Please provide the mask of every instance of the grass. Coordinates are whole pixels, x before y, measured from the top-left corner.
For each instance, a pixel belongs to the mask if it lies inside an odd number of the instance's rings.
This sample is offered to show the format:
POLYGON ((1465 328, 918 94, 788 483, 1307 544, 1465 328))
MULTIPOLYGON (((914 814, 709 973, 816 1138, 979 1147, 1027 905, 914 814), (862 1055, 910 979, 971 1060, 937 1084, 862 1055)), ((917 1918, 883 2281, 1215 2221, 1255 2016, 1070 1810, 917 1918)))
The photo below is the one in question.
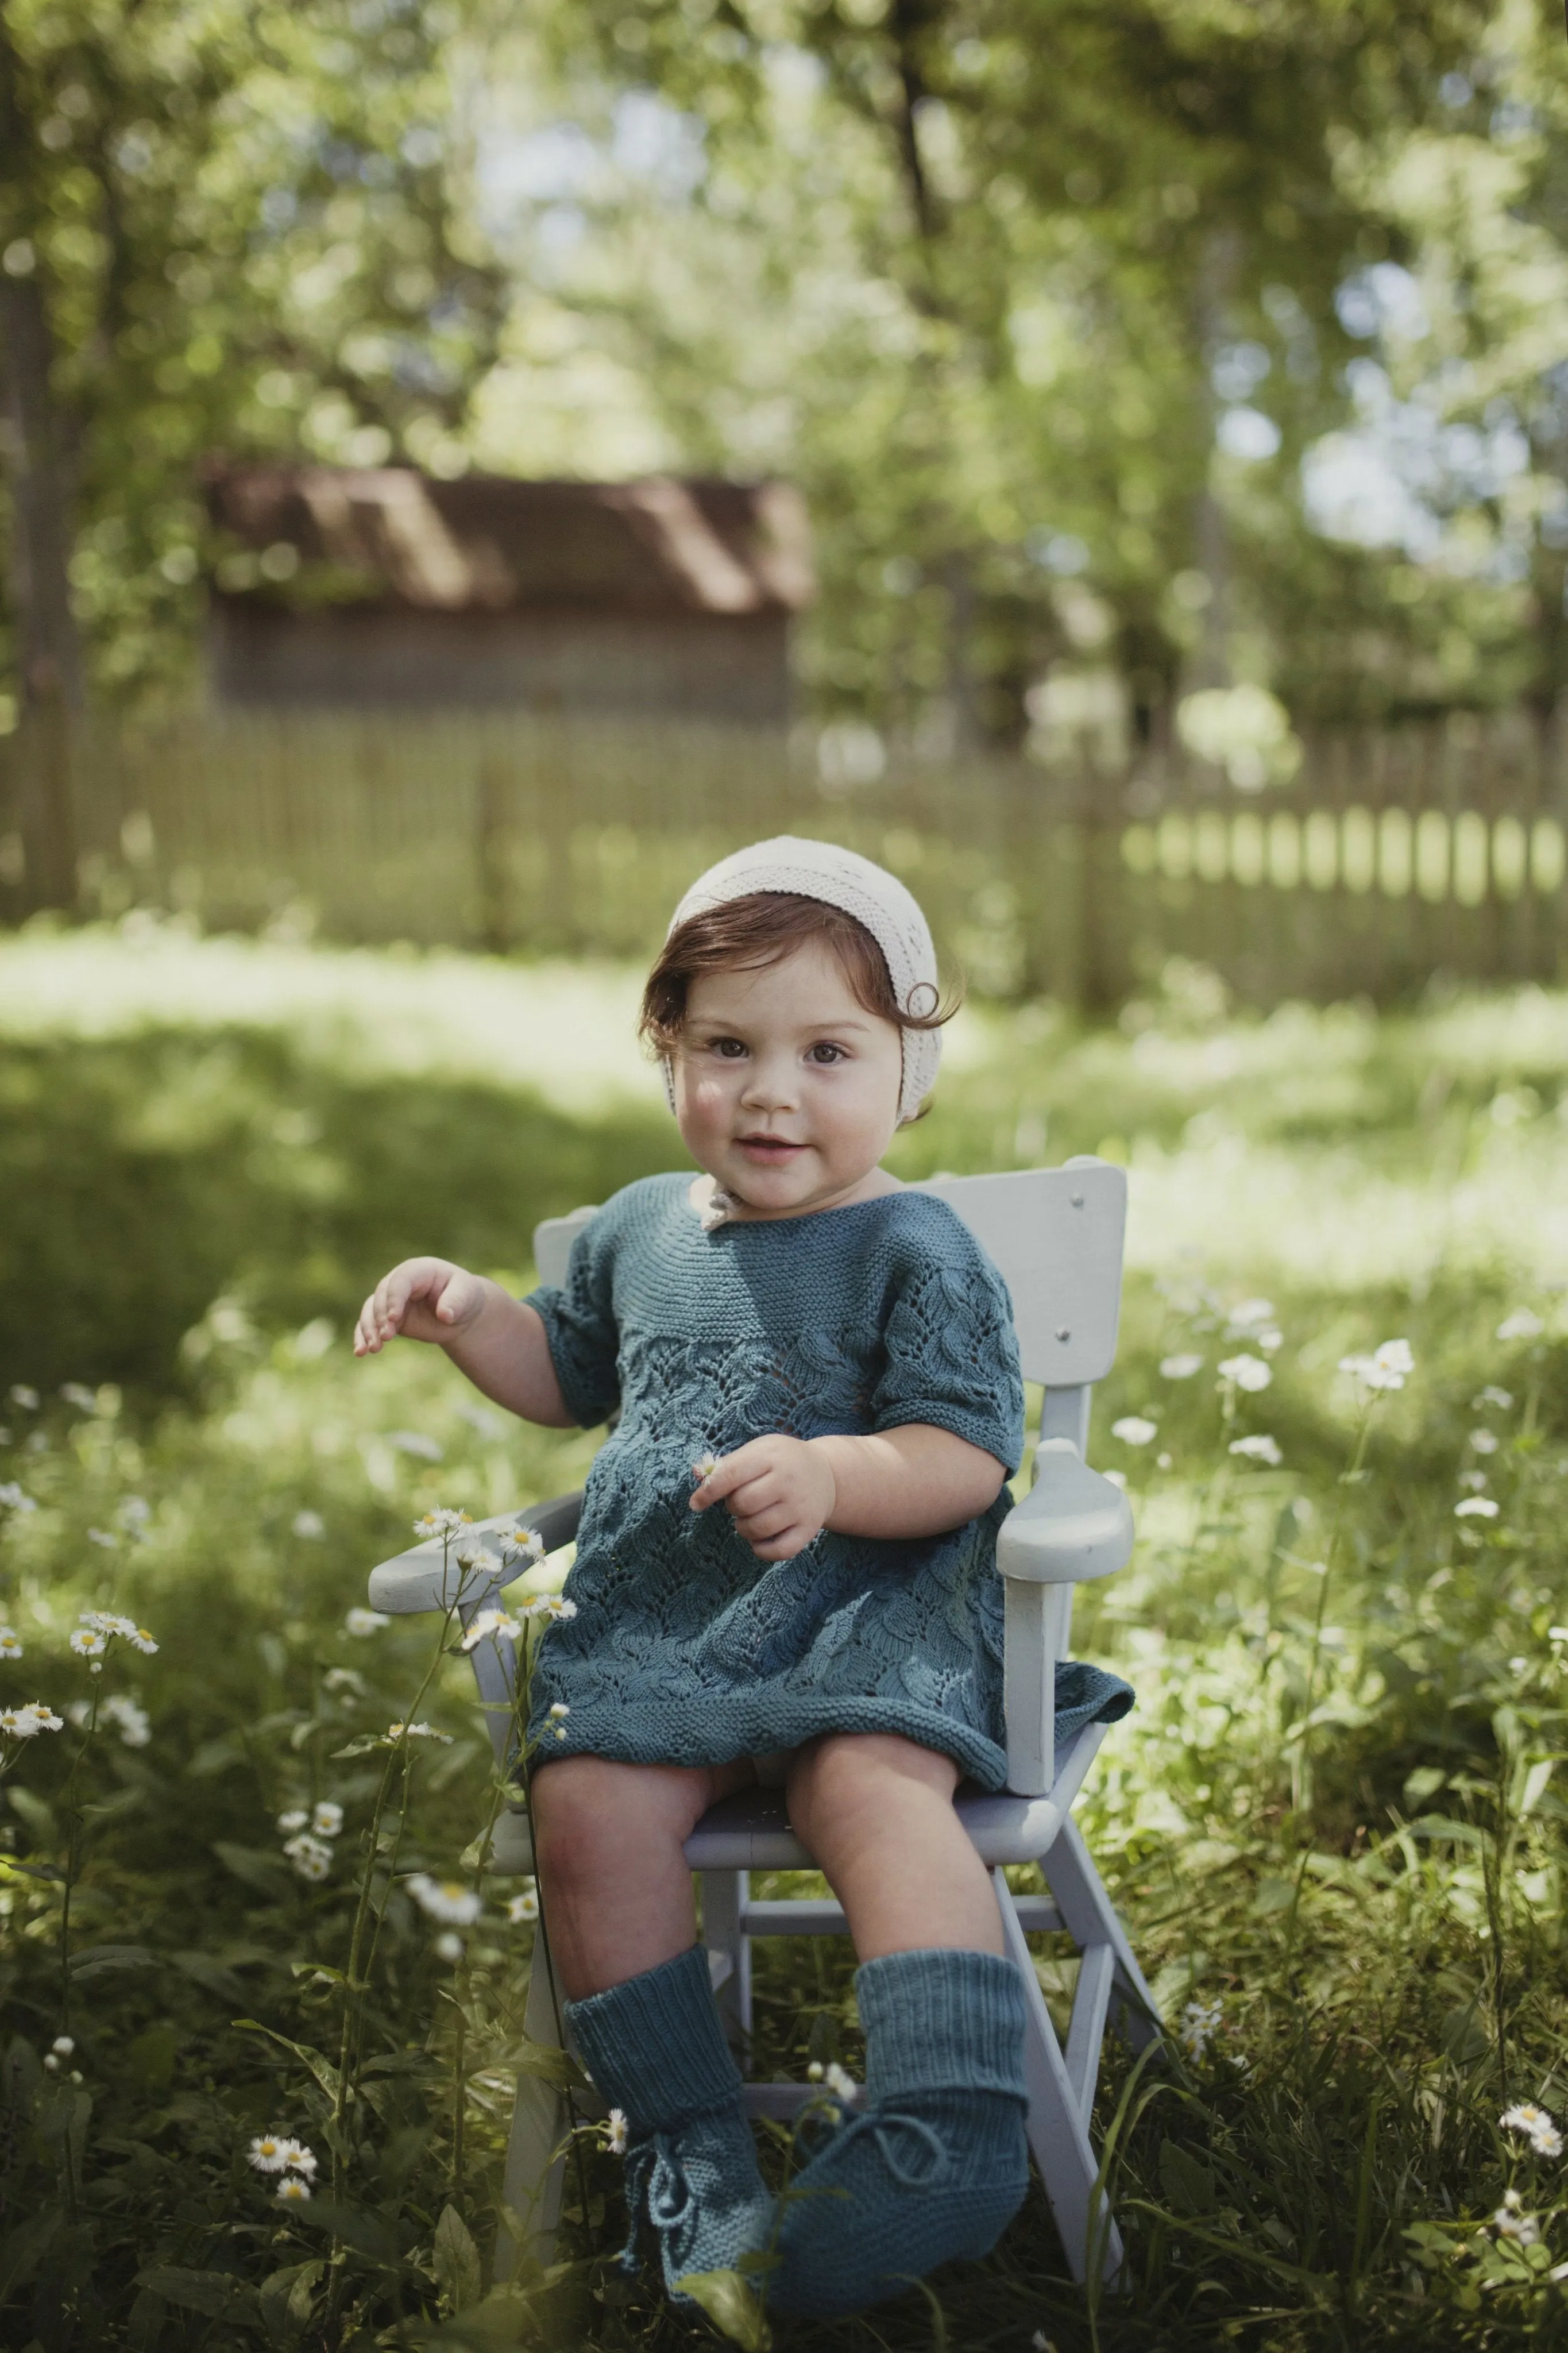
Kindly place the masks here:
MULTIPOLYGON (((0 941, 0 1379, 15 1385, 0 1472, 35 1508, 0 1509, 0 1577, 25 1658, 0 1663, 0 1700, 51 1702, 67 1728, 15 1745, 1 1820, 0 1975, 6 2008, 0 2337, 20 2347, 677 2346, 707 2335, 610 2271, 619 2214, 614 2161, 590 2150, 561 2274, 480 2304, 531 1937, 494 1883, 456 1962, 400 1883, 405 1871, 457 1872, 488 1804, 484 1738, 461 1660, 441 1659, 419 1712, 452 1741, 409 1744, 411 1793, 374 1809, 392 1750, 374 1746, 437 1659, 431 1625, 347 1630, 366 1572, 433 1504, 497 1511, 580 1480, 593 1440, 530 1432, 478 1405, 442 1363, 412 1347, 356 1367, 342 1346, 348 1314, 382 1264, 411 1246, 523 1274, 531 1222, 678 1157, 655 1086, 623 1042, 632 976, 204 941, 149 928, 0 941), (346 2108, 306 2052, 336 2063, 353 1899, 366 1862, 384 1922, 366 1987, 366 2061, 346 2108), (304 2132, 323 2164, 311 2204, 282 2209, 244 2150, 274 2124, 304 2132), (345 1810, 320 1884, 289 1868, 277 1817, 328 1799, 345 1810), (99 1679, 67 1640, 81 1608, 130 1610, 160 1641, 154 1657, 114 1641, 99 1679), (146 1746, 132 1715, 70 1720, 96 1691, 145 1708, 146 1746)), ((1131 2263, 1129 2294, 1091 2306, 1071 2286, 1037 2196, 992 2258, 860 2321, 779 2334, 805 2348, 1160 2348, 1553 2345, 1568 2336, 1562 2163, 1498 2121, 1513 2102, 1565 2105, 1563 1921, 1568 1360, 1563 1333, 1568 996, 1464 997, 1385 1022, 1361 1009, 1229 1018, 1201 975, 1179 970, 1115 1029, 1076 1033, 1039 1007, 965 1016, 935 1113, 900 1142, 903 1173, 1026 1164, 1098 1147, 1130 1161, 1134 1208, 1122 1354, 1096 1404, 1094 1455, 1133 1488, 1142 1539, 1131 1568, 1079 1603, 1076 1647, 1128 1672, 1141 1704, 1110 1737, 1079 1816, 1180 2041, 1142 2074, 1112 2048, 1098 2113, 1131 2263), (1415 1353, 1406 1386, 1369 1399, 1338 1361, 1400 1335, 1415 1353), (1266 1390, 1216 1378, 1238 1352, 1268 1363, 1266 1390), (1510 2189, 1539 2238, 1496 2228, 1510 2189), (1278 1466, 1231 1443, 1272 1438, 1278 1466)), ((769 2066, 837 2053, 858 2073, 847 1947, 816 1938, 762 1948, 758 2036, 769 2066)), ((1053 2004, 1071 1992, 1067 1954, 1043 1939, 1038 1968, 1053 2004)))

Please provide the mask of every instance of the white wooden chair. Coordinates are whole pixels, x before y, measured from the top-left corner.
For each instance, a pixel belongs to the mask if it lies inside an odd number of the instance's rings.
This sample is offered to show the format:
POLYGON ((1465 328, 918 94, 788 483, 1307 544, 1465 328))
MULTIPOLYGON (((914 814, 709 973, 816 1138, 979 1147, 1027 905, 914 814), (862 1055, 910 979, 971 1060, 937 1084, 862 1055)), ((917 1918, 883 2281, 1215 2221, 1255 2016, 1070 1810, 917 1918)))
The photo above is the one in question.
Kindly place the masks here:
MULTIPOLYGON (((1033 1489, 1003 1525, 997 1561, 1005 1581, 1005 1689, 1008 1788, 998 1795, 961 1788, 954 1803, 981 1858, 991 1866, 1009 1951, 1019 1968, 1027 2010, 1028 2136, 1069 2264, 1081 2282, 1093 2265, 1114 2282, 1123 2250, 1102 2195, 1089 2128, 1103 2035, 1112 2016, 1135 2049, 1161 2031, 1150 1991, 1069 1811, 1107 1728, 1091 1723, 1058 1754, 1053 1722, 1055 1665, 1067 1651, 1073 1586, 1116 1571, 1131 1554, 1133 1524, 1125 1493, 1085 1463, 1091 1387, 1112 1365, 1119 1315, 1126 1189, 1125 1172, 1096 1158, 1078 1158, 1059 1169, 932 1179, 921 1188, 946 1200, 973 1231, 1009 1284, 1025 1376, 1045 1389, 1033 1489), (1026 1936, 1066 1930, 1081 1957, 1064 2051, 1043 2000, 1026 1936), (1013 1894, 1003 1866, 1038 1864, 1050 1895, 1013 1894)), ((761 1936, 844 1934, 843 1909, 827 1899, 754 1899, 751 1873, 813 1870, 814 1859, 789 1827, 782 1791, 755 1788, 713 1806, 687 1842, 686 1855, 700 1883, 703 1932, 719 2000, 743 2056, 751 2025, 751 1942, 761 1936)), ((563 2095, 540 2075, 520 2076, 503 2203, 540 2254, 547 2256, 560 2213, 566 2124, 563 2095)), ((369 1579, 372 1606, 393 1614, 447 1607, 459 1576, 433 1540, 378 1566, 369 1579)), ((510 1642, 489 1639, 470 1654, 504 1766, 514 1662, 510 1642)), ((500 1557, 499 1535, 519 1514, 479 1522, 471 1533, 496 1555, 494 1578, 469 1570, 458 1598, 465 1623, 527 1564, 500 1557)), ((536 2043, 560 2044, 559 2010, 542 1935, 529 1991, 525 2030, 536 2043)), ((594 1212, 584 1209, 539 1227, 534 1250, 542 1281, 563 1282, 572 1243, 594 1212)), ((490 1867, 503 1873, 532 1869, 528 1818, 521 1809, 500 1818, 490 1867)), ((575 1536, 581 1493, 529 1507, 522 1514, 552 1551, 575 1536)), ((788 2118, 815 2094, 808 2084, 755 2084, 743 2095, 752 2115, 788 2118)), ((513 2259, 504 2236, 497 2270, 505 2275, 513 2259)))

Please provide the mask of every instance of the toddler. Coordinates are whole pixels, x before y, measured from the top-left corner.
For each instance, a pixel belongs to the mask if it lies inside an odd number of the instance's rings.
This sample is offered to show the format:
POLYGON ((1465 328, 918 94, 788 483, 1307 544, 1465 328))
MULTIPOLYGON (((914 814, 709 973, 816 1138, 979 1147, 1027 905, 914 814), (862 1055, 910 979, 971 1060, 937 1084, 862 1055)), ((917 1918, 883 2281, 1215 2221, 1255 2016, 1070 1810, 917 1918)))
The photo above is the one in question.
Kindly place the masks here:
MULTIPOLYGON (((355 1353, 374 1353, 395 1334, 437 1343, 492 1400, 551 1428, 619 1420, 591 1466, 569 1593, 577 1613, 543 1638, 531 1699, 532 1737, 565 1704, 531 1778, 536 1864, 570 2031, 601 2093, 627 2116, 631 2225, 658 2234, 666 2286, 771 2247, 762 2289, 772 2310, 830 2317, 887 2297, 946 2259, 987 2253, 1026 2194, 1024 2005, 988 1878, 952 1805, 959 1778, 1003 1787, 1002 1591, 994 1548, 1023 1442, 1023 1393, 1006 1288, 958 1217, 879 1166, 896 1128, 920 1113, 937 1072, 942 1013, 931 937, 919 904, 895 878, 848 850, 785 836, 721 860, 683 899, 646 989, 642 1014, 684 1143, 700 1172, 636 1182, 602 1208, 574 1246, 566 1283, 520 1301, 443 1259, 414 1258, 386 1274, 361 1313, 355 1353), (795 2181, 781 2218, 763 2181, 694 1920, 683 1842, 713 1801, 757 1778, 784 1783, 790 1819, 843 1903, 859 1961, 855 1988, 868 2049, 865 2111, 837 2124, 795 2181)), ((1079 1667, 1059 1703, 1059 1736, 1129 1704, 1125 1685, 1079 1667)))

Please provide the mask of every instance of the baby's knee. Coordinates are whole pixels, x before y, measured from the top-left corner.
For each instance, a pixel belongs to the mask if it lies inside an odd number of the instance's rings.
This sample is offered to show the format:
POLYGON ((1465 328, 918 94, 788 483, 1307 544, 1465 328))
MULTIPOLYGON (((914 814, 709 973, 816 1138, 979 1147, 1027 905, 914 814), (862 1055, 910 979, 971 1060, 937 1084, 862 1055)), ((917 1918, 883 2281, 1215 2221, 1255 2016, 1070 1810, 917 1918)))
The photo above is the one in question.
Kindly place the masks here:
POLYGON ((657 1774, 614 1760, 582 1755, 552 1762, 535 1772, 531 1788, 535 1865, 547 1885, 560 1889, 595 1883, 606 1877, 631 1872, 654 1850, 679 1844, 690 1827, 657 1774))
POLYGON ((789 1780, 790 1811, 799 1820, 806 1813, 826 1811, 841 1817, 865 1805, 879 1806, 892 1785, 913 1784, 950 1799, 959 1776, 952 1759, 895 1734, 837 1734, 822 1736, 802 1752, 789 1780))

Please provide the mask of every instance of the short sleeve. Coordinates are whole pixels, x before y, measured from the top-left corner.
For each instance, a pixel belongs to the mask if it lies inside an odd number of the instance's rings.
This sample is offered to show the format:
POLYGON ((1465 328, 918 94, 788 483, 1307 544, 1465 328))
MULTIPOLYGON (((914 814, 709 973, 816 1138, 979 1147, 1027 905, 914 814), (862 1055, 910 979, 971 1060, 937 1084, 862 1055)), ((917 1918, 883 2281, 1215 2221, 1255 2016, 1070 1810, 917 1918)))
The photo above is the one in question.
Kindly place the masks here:
POLYGON ((601 1211, 574 1242, 564 1286, 542 1285, 528 1295, 527 1303, 536 1309, 544 1324, 552 1360, 566 1407, 580 1426, 592 1429, 605 1422, 619 1404, 618 1335, 612 1298, 615 1250, 613 1221, 601 1211))
POLYGON ((884 1332, 885 1365, 871 1398, 874 1427, 882 1430, 926 1422, 947 1430, 994 1456, 1013 1476, 1021 1462, 1024 1433, 1024 1395, 1010 1299, 1001 1277, 965 1229, 954 1219, 940 1228, 899 1271, 884 1332))

